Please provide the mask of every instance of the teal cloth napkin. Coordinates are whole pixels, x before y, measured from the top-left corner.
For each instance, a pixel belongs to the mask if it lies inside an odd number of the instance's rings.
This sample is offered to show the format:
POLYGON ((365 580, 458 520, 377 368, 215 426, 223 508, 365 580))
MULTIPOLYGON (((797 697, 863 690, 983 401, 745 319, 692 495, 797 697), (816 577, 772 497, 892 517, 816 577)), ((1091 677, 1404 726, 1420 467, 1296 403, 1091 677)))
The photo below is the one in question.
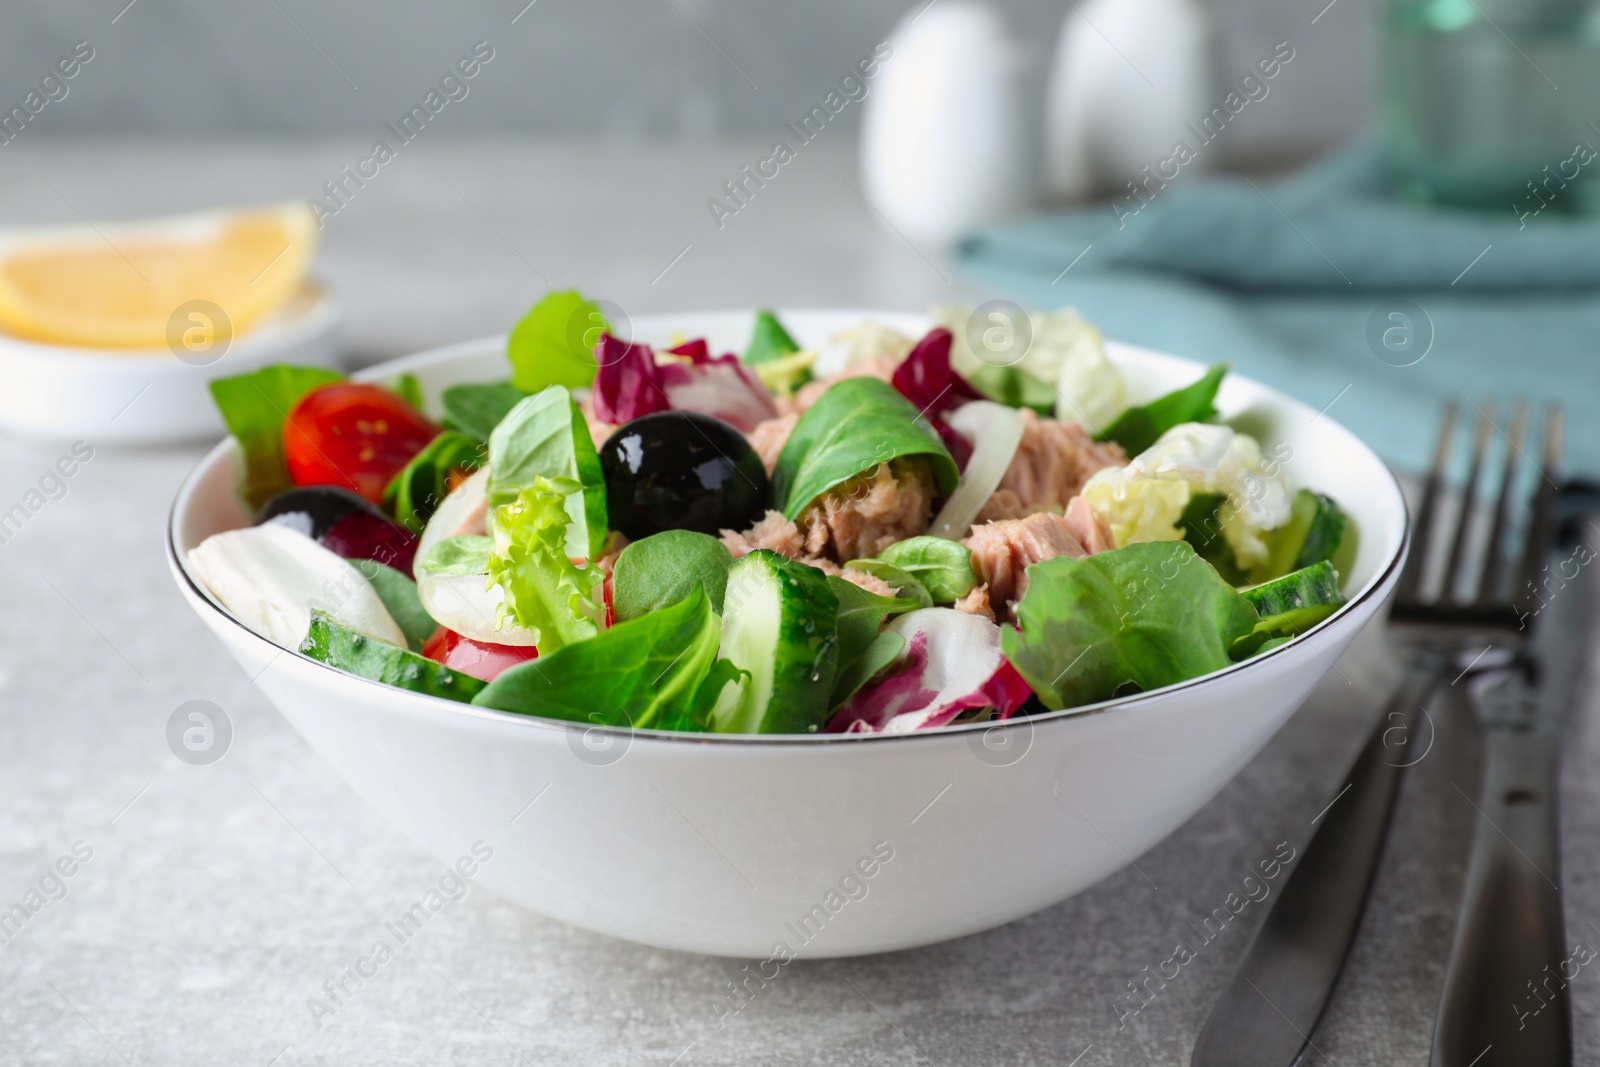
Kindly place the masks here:
POLYGON ((1377 151, 1366 147, 1337 156, 1281 184, 1230 178, 1201 179, 1157 190, 1148 202, 1132 200, 1030 219, 978 233, 957 249, 963 268, 1025 307, 1075 305, 1112 338, 1208 362, 1229 362, 1238 371, 1285 391, 1347 425, 1397 468, 1426 469, 1443 401, 1454 398, 1468 415, 1491 404, 1519 396, 1562 403, 1566 416, 1565 472, 1600 476, 1600 264, 1600 226, 1545 212, 1523 218, 1508 204, 1503 215, 1430 211, 1399 203, 1389 197, 1377 151))

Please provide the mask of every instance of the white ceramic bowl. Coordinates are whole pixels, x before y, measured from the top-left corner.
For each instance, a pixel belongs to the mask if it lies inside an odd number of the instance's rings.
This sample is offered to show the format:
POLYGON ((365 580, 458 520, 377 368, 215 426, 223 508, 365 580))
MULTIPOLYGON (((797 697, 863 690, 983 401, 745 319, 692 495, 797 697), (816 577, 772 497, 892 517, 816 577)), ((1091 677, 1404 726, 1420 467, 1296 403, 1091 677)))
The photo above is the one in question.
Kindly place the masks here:
MULTIPOLYGON (((1290 452, 1284 468, 1292 483, 1325 491, 1349 510, 1360 531, 1360 550, 1347 586, 1350 602, 1312 632, 1264 655, 1204 678, 1104 704, 1009 722, 896 736, 712 737, 579 726, 480 709, 383 686, 278 648, 247 630, 206 594, 186 567, 184 553, 207 536, 246 521, 235 500, 231 441, 213 449, 181 488, 171 516, 169 558, 178 585, 195 609, 307 741, 373 806, 447 865, 483 841, 494 853, 475 873, 480 885, 545 915, 593 930, 670 949, 766 959, 779 948, 806 957, 846 956, 918 946, 994 927, 1066 898, 1116 871, 1184 823, 1263 746, 1376 613, 1398 576, 1409 535, 1401 492, 1381 460, 1331 419, 1247 379, 1229 376, 1218 399, 1222 413, 1290 452)), ((411 371, 432 395, 449 383, 506 377, 501 339, 483 339, 413 356, 364 372, 367 378, 411 371)), ((720 351, 743 347, 750 312, 652 316, 634 322, 641 340, 706 335, 720 351)), ((1114 343, 1109 349, 1139 400, 1197 378, 1199 365, 1114 343)), ((817 344, 866 312, 789 311, 782 317, 802 343, 817 344)), ((928 325, 918 316, 872 315, 913 335, 928 325)))
POLYGON ((168 349, 97 349, 47 344, 0 335, 0 429, 33 437, 60 440, 84 439, 94 444, 147 444, 204 439, 224 431, 208 390, 211 379, 243 373, 272 362, 337 367, 339 311, 333 298, 321 287, 307 286, 291 302, 253 329, 233 339, 221 357, 207 363, 204 353, 185 362, 168 349))

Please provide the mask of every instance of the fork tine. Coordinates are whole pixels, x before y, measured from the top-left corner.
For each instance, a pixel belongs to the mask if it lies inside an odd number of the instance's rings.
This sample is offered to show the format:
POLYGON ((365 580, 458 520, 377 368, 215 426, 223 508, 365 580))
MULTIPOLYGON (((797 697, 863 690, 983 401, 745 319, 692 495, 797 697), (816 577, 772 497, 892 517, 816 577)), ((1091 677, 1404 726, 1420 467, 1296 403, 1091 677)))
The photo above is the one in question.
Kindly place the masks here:
POLYGON ((1545 566, 1545 557, 1555 536, 1554 514, 1558 493, 1553 476, 1559 464, 1562 446, 1563 426, 1562 411, 1558 405, 1552 405, 1546 410, 1539 473, 1525 543, 1519 584, 1513 595, 1514 606, 1520 611, 1533 609, 1534 586, 1545 566))
POLYGON ((1452 400, 1445 407, 1431 468, 1424 486, 1412 538, 1411 552, 1398 583, 1396 600, 1398 605, 1414 604, 1418 602, 1425 569, 1425 560, 1429 553, 1437 513, 1438 497, 1448 466, 1460 407, 1452 400))
POLYGON ((1502 580, 1508 553, 1506 543, 1511 531, 1510 511, 1515 495, 1517 465, 1525 442, 1529 411, 1527 400, 1517 400, 1512 409, 1499 491, 1490 533, 1485 545, 1483 564, 1478 584, 1477 605, 1484 606, 1505 602, 1501 597, 1502 580))
MULTIPOLYGON (((1445 604, 1455 600, 1464 565, 1467 539, 1476 505, 1478 485, 1493 424, 1493 416, 1480 408, 1475 432, 1469 469, 1463 489, 1448 561, 1439 591, 1439 600, 1445 604)), ((1495 410, 1491 401, 1490 410, 1495 410)))

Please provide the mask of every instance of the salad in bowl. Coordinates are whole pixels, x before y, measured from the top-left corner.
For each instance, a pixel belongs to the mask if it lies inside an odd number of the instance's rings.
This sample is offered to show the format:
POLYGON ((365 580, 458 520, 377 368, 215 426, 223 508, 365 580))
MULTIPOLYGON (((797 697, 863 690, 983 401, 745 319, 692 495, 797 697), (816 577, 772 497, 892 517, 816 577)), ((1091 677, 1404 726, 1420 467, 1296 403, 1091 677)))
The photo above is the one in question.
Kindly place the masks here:
POLYGON ((625 338, 578 292, 547 294, 510 333, 502 377, 451 385, 429 398, 411 376, 355 383, 323 369, 277 365, 212 383, 213 396, 237 444, 237 490, 254 524, 214 533, 186 551, 189 572, 235 620, 281 647, 373 681, 478 708, 602 726, 704 734, 901 734, 1074 708, 1181 683, 1260 655, 1311 630, 1341 608, 1358 531, 1336 499, 1288 481, 1282 450, 1218 419, 1215 401, 1228 369, 1218 365, 1182 387, 1137 405, 1096 329, 1071 310, 1032 315, 1032 343, 1022 359, 1004 364, 968 341, 964 311, 935 309, 933 329, 915 337, 866 318, 813 349, 802 348, 775 313, 756 312, 743 353, 719 354, 701 337, 625 338))

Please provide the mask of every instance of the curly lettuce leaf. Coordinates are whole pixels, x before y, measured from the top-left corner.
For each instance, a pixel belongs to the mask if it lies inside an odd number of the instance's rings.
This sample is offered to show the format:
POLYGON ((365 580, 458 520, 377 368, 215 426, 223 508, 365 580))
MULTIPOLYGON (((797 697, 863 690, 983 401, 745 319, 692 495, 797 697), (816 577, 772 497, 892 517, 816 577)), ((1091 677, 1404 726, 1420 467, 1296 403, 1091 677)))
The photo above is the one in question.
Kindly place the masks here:
POLYGON ((525 393, 535 393, 551 385, 574 387, 589 386, 598 367, 593 352, 599 337, 611 327, 597 305, 587 300, 575 290, 549 292, 513 328, 508 338, 507 355, 512 367, 512 383, 525 393))
POLYGON ((1029 586, 1016 610, 1020 626, 1004 628, 1000 648, 1048 708, 1078 707, 1130 691, 1145 691, 1180 682, 1229 666, 1231 646, 1254 629, 1259 619, 1253 606, 1199 557, 1188 542, 1179 540, 1134 544, 1079 559, 1059 557, 1029 567, 1029 586))
POLYGON ((488 440, 489 474, 487 497, 491 507, 507 504, 540 478, 569 480, 578 486, 565 500, 569 519, 567 546, 569 555, 587 559, 598 557, 608 533, 604 473, 582 412, 565 386, 552 386, 517 403, 491 433, 488 440))
POLYGON ((703 590, 697 589, 676 604, 617 625, 591 639, 565 647, 504 671, 472 700, 477 705, 510 712, 618 727, 704 730, 704 717, 696 718, 701 702, 695 697, 711 674, 717 691, 732 678, 725 672, 714 673, 721 627, 703 590))
POLYGON ((533 631, 540 657, 598 635, 604 616, 604 605, 600 589, 604 577, 596 566, 575 564, 567 554, 568 499, 580 491, 576 481, 540 477, 519 492, 514 500, 496 508, 493 514, 494 550, 488 559, 488 579, 505 590, 500 619, 533 631))

